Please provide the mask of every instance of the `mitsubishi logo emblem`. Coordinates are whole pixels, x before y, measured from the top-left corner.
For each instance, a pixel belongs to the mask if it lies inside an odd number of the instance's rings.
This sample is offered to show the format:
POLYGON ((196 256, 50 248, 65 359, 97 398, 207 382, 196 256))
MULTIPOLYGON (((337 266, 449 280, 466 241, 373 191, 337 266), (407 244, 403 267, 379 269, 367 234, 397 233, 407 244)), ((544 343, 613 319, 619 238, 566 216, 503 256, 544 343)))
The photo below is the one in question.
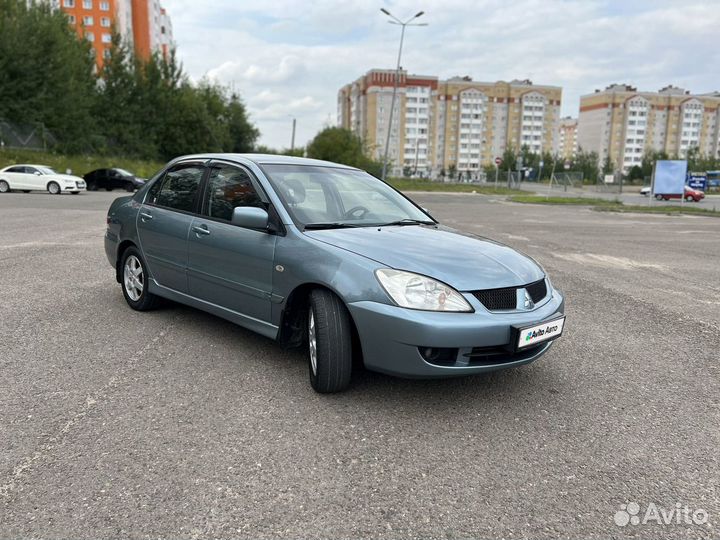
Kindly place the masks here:
POLYGON ((524 290, 524 301, 523 305, 524 309, 528 310, 533 309, 535 305, 531 297, 527 291, 528 290, 524 290))

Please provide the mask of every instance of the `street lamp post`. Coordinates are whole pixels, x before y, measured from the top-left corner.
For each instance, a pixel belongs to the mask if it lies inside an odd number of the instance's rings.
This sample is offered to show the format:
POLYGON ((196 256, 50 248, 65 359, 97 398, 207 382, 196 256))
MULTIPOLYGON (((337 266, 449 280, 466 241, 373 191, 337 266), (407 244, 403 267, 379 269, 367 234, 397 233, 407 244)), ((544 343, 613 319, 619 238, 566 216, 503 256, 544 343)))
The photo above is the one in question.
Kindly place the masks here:
POLYGON ((407 26, 427 26, 427 23, 421 23, 411 24, 412 21, 423 15, 424 11, 421 11, 409 19, 403 22, 384 8, 381 8, 380 11, 392 19, 389 23, 401 26, 401 38, 398 53, 396 70, 392 95, 389 114, 388 130, 386 136, 383 164, 382 173, 382 179, 385 180, 386 176, 389 151, 389 147, 395 102, 400 74, 401 59, 405 30, 407 26))

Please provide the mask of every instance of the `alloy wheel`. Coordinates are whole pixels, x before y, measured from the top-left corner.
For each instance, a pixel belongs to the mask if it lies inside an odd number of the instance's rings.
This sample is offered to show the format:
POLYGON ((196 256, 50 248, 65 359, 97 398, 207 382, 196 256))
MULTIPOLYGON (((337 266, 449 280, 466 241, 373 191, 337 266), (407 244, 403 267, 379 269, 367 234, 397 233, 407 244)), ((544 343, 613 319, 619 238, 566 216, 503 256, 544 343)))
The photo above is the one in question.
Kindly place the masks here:
POLYGON ((141 298, 144 288, 144 276, 142 264, 135 255, 130 255, 125 262, 123 274, 123 280, 125 289, 129 297, 132 301, 136 302, 141 298))
POLYGON ((312 307, 310 307, 308 321, 308 339, 310 362, 313 375, 317 375, 317 341, 314 315, 312 307))

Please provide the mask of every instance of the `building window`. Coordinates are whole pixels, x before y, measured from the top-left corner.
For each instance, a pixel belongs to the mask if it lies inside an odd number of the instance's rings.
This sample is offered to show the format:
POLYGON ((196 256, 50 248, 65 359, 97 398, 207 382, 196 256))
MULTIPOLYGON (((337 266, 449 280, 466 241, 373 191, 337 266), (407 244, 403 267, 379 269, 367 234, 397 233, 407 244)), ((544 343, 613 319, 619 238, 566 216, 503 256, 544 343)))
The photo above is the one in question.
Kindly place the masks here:
POLYGON ((93 17, 91 16, 84 16, 83 19, 83 24, 86 26, 92 26, 94 23, 93 17))
POLYGON ((68 18, 69 22, 74 25, 76 22, 76 17, 73 15, 69 15, 68 18))
POLYGON ((75 6, 75 1, 73 0, 64 0, 63 2, 63 6, 67 8, 74 8, 75 6))
POLYGON ((105 17, 102 17, 101 20, 101 26, 107 28, 108 28, 111 26, 111 22, 109 18, 105 17))
POLYGON ((109 11, 110 9, 110 7, 109 2, 105 1, 101 1, 100 4, 100 10, 105 11, 109 11))
POLYGON ((111 34, 107 33, 103 33, 101 38, 103 43, 111 43, 112 39, 112 38, 111 34))
POLYGON ((91 42, 93 42, 95 41, 95 37, 93 33, 91 32, 87 32, 85 35, 86 39, 91 42))
POLYGON ((93 8, 93 5, 92 0, 83 0, 83 8, 89 10, 93 8))

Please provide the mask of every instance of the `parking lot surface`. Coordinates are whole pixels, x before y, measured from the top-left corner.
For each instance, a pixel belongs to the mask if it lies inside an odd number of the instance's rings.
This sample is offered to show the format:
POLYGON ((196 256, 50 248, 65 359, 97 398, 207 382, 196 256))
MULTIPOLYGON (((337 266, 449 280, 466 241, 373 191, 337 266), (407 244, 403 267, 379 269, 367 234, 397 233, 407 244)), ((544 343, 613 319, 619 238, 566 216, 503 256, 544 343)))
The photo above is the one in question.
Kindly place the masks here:
POLYGON ((360 371, 346 393, 327 396, 312 392, 303 355, 207 314, 174 304, 146 314, 128 309, 102 248, 106 208, 122 192, 73 195, 15 194, 0 195, 0 537, 74 538, 449 537, 719 538, 720 521, 720 218, 602 213, 585 208, 522 205, 477 195, 413 195, 445 224, 504 242, 535 257, 565 294, 568 320, 564 336, 540 361, 522 368, 456 380, 410 381, 360 371), (614 516, 629 502, 671 510, 678 504, 707 512, 707 523, 617 525, 614 516))

